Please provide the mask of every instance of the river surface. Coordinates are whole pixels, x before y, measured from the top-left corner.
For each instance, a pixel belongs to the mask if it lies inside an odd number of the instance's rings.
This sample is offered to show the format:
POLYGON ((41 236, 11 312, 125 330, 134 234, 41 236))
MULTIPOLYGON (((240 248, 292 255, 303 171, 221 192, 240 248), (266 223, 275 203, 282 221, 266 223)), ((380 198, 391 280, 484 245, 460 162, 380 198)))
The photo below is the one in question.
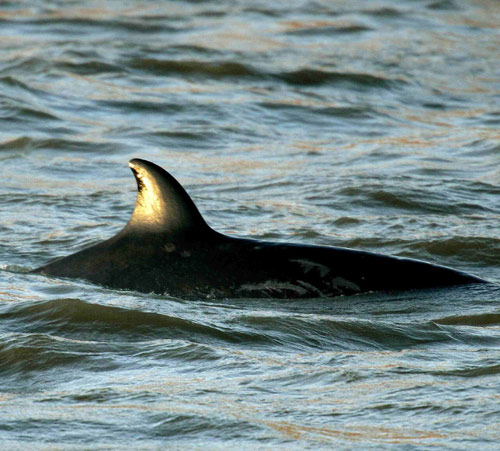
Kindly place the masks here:
POLYGON ((500 4, 497 0, 355 1, 176 1, 3 1, 0 3, 0 449, 6 449, 360 449, 498 449, 500 436, 500 4), (134 156, 151 160, 167 169, 185 186, 209 224, 220 232, 242 237, 348 247, 421 259, 467 271, 489 280, 491 284, 399 293, 374 293, 330 299, 292 300, 177 299, 173 297, 112 290, 76 280, 59 280, 26 273, 32 268, 114 235, 126 224, 135 203, 136 183, 126 163, 134 156))

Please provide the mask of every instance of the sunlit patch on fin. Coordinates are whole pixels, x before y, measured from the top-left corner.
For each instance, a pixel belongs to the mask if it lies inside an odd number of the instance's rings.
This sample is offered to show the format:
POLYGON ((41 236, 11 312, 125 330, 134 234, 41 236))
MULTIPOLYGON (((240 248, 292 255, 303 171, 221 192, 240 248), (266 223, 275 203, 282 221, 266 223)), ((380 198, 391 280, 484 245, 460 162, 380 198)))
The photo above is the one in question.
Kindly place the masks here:
POLYGON ((194 203, 184 189, 168 172, 156 165, 147 161, 139 159, 133 159, 128 163, 137 181, 138 193, 135 208, 125 230, 160 233, 175 234, 194 229, 205 230, 209 229, 194 203))

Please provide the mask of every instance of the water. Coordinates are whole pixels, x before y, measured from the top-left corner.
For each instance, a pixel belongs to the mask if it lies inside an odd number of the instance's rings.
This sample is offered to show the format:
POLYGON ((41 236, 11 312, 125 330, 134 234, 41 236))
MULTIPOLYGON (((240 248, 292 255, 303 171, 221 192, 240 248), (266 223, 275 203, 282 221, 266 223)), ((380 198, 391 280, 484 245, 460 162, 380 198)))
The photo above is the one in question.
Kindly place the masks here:
POLYGON ((29 269, 113 235, 125 224, 134 206, 136 186, 126 162, 135 156, 149 159, 168 169, 187 188, 210 225, 223 233, 271 240, 344 246, 427 260, 471 272, 498 284, 500 280, 499 200, 500 110, 500 8, 497 1, 257 2, 25 1, 0 5, 0 447, 4 449, 133 449, 186 448, 331 449, 354 448, 497 449, 499 438, 500 291, 497 284, 403 293, 376 293, 341 298, 304 301, 201 299, 194 301, 111 290, 78 281, 58 280, 25 274, 29 269))

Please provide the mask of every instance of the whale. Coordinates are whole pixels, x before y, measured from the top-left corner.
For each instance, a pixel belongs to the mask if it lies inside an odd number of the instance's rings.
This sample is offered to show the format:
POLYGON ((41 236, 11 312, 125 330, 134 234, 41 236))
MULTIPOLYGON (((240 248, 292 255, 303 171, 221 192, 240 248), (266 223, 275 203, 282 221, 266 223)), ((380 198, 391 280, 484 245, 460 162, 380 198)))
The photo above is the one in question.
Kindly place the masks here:
POLYGON ((339 247, 272 242, 230 236, 217 232, 207 224, 192 199, 178 181, 164 169, 151 162, 136 158, 128 162, 137 182, 137 197, 135 207, 127 225, 113 237, 68 256, 59 258, 33 270, 32 273, 58 278, 81 279, 112 289, 127 290, 186 298, 324 298, 359 294, 368 292, 414 290, 486 282, 478 277, 451 268, 413 259, 339 247))

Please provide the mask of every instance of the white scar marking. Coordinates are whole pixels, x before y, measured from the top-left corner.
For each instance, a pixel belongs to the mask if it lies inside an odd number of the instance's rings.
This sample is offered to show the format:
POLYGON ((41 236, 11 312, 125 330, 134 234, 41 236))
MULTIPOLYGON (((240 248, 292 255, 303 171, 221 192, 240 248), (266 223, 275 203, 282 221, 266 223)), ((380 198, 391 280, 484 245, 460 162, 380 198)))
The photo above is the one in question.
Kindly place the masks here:
POLYGON ((324 293, 316 287, 314 286, 313 285, 301 280, 298 280, 297 283, 298 283, 309 291, 309 292, 313 292, 322 297, 325 297, 324 293))
POLYGON ((298 286, 291 283, 286 282, 282 282, 274 280, 268 280, 264 282, 256 284, 244 284, 240 286, 239 290, 256 291, 266 291, 272 293, 277 291, 279 292, 283 290, 289 290, 297 292, 300 295, 304 295, 308 292, 304 287, 298 286))
POLYGON ((295 262, 300 264, 305 274, 306 274, 315 269, 319 270, 320 276, 324 277, 330 272, 330 268, 324 265, 314 262, 308 260, 296 259, 292 259, 291 262, 295 262))
POLYGON ((346 288, 350 288, 356 291, 361 291, 360 287, 356 284, 341 277, 337 277, 332 280, 332 284, 334 288, 342 290, 341 289, 342 287, 346 288))

